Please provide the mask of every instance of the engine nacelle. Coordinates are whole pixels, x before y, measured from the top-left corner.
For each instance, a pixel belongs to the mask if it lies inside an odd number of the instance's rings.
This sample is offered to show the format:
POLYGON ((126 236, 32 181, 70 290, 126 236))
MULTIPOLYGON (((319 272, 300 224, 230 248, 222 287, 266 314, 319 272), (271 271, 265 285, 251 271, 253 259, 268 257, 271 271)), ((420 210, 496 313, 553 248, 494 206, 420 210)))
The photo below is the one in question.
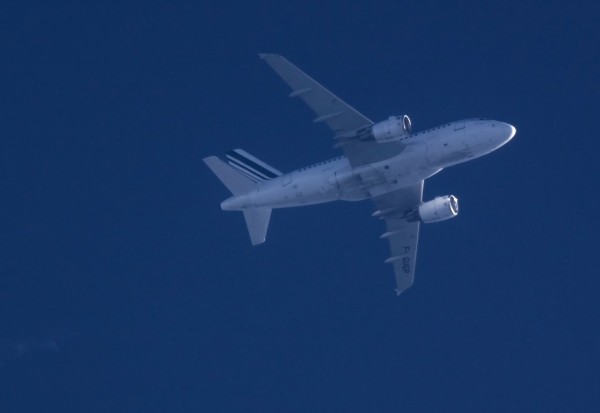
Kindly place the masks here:
POLYGON ((451 195, 437 197, 430 201, 421 204, 418 208, 418 216, 421 221, 425 223, 434 223, 456 217, 459 211, 458 201, 456 197, 451 195))
POLYGON ((411 131, 411 119, 406 115, 401 116, 390 116, 387 120, 374 124, 371 128, 370 133, 371 137, 379 143, 389 142, 398 140, 409 135, 411 131))

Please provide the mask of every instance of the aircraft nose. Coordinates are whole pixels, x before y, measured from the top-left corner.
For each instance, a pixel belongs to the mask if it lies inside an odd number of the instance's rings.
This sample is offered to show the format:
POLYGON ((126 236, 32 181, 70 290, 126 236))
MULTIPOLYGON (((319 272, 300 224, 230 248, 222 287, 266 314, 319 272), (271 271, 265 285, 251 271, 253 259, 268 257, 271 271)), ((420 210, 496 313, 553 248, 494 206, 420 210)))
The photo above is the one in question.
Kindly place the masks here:
POLYGON ((512 125, 507 123, 501 122, 500 123, 500 128, 502 135, 504 143, 508 142, 509 141, 515 136, 516 132, 516 128, 512 125))
POLYGON ((509 141, 515 136, 516 132, 516 128, 513 126, 507 123, 497 121, 493 121, 491 125, 492 127, 492 136, 489 137, 496 147, 499 147, 505 144, 509 141))

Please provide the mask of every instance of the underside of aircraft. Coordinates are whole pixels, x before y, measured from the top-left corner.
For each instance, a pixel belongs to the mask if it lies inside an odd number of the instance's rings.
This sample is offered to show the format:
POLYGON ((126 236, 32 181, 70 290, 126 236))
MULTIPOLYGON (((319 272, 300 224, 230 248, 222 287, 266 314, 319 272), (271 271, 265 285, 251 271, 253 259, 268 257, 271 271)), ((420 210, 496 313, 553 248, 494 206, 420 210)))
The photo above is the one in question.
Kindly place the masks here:
POLYGON ((309 106, 316 115, 313 122, 326 124, 334 133, 335 147, 342 150, 342 156, 286 173, 281 172, 240 148, 226 153, 226 162, 215 156, 204 158, 204 162, 233 195, 221 203, 221 210, 243 211, 252 244, 256 245, 265 242, 272 209, 310 205, 340 200, 353 201, 371 199, 375 205, 373 216, 385 221, 386 230, 380 237, 389 241, 391 256, 384 262, 392 264, 395 274, 397 295, 413 286, 420 223, 435 223, 455 217, 459 211, 457 198, 452 195, 440 196, 428 201, 423 201, 424 180, 446 168, 487 154, 502 146, 514 137, 516 130, 512 125, 495 120, 480 118, 460 120, 418 132, 412 131, 412 123, 408 115, 392 116, 378 123, 374 123, 321 85, 282 56, 274 54, 259 54, 291 89, 290 97, 297 97, 309 106))

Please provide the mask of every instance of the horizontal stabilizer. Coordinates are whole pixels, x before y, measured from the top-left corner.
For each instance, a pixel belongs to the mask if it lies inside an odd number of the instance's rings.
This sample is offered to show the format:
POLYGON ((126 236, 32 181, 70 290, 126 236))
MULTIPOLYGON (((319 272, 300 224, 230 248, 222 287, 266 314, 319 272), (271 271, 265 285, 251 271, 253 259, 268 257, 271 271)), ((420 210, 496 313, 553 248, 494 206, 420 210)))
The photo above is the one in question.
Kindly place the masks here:
POLYGON ((257 245, 265 242, 266 236, 271 214, 271 209, 267 208, 259 208, 255 209, 248 209, 243 211, 244 216, 252 243, 252 245, 257 245))

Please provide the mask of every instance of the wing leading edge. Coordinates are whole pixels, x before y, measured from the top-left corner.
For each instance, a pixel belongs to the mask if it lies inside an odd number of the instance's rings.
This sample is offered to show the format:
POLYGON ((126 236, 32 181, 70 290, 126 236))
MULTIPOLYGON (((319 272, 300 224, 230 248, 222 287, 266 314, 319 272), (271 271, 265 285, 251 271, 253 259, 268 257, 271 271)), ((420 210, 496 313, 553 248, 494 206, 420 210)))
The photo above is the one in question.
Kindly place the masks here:
MULTIPOLYGON (((411 287, 414 281, 415 266, 420 224, 419 222, 409 222, 402 218, 396 217, 390 213, 389 217, 385 218, 386 224, 386 231, 381 238, 387 238, 390 244, 391 256, 385 262, 393 264, 396 280, 396 293, 399 295, 405 290, 411 287)), ((419 204, 422 200, 423 188, 424 180, 420 183, 372 198, 379 211, 394 211, 396 214, 404 212, 419 204)))
POLYGON ((282 56, 275 54, 260 54, 259 56, 268 63, 275 72, 291 87, 292 91, 289 97, 300 97, 317 115, 313 122, 322 122, 326 124, 337 134, 349 133, 374 124, 370 120, 339 98, 282 56))
POLYGON ((356 135, 359 130, 371 127, 373 122, 328 90, 281 55, 264 53, 259 55, 292 89, 289 97, 300 97, 313 111, 317 116, 313 121, 317 123, 324 123, 335 132, 335 137, 344 138, 340 143, 342 149, 352 165, 357 166, 386 159, 396 155, 404 149, 405 145, 399 142, 379 143, 346 138, 356 135))

